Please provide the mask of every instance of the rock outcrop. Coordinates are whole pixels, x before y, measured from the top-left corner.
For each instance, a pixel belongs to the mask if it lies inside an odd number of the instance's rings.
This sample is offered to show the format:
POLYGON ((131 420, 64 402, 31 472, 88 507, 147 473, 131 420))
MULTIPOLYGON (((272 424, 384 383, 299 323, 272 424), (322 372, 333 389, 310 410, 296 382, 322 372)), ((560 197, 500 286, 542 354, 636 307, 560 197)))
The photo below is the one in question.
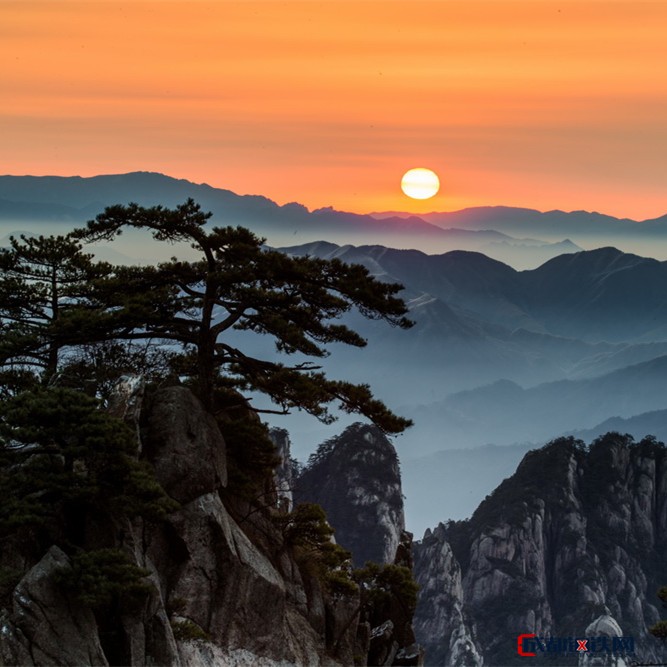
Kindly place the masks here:
MULTIPOLYGON (((215 665, 342 665, 365 664, 371 635, 367 626, 359 620, 360 602, 358 590, 332 594, 311 556, 300 556, 284 540, 277 517, 285 517, 280 510, 235 497, 227 486, 225 444, 219 424, 187 389, 176 386, 160 389, 146 398, 140 417, 142 455, 165 490, 181 506, 161 521, 123 520, 122 525, 84 527, 84 542, 91 548, 112 547, 125 553, 133 566, 143 567, 145 594, 136 602, 105 608, 104 613, 72 597, 62 585, 62 575, 71 567, 68 555, 55 544, 25 572, 11 594, 12 606, 0 603, 0 665, 139 665, 154 664, 187 667, 211 667, 215 665)), ((115 402, 116 413, 134 423, 137 412, 115 402)))
POLYGON ((432 532, 428 530, 422 541, 415 550, 415 577, 420 587, 417 610, 418 625, 416 627, 430 662, 437 665, 463 665, 473 667, 480 667, 483 663, 478 647, 472 635, 470 619, 465 616, 463 605, 464 601, 461 569, 446 538, 444 527, 440 525, 432 532))
POLYGON ((595 642, 596 646, 586 647, 594 650, 582 652, 578 660, 579 667, 628 667, 633 661, 631 655, 624 655, 619 652, 615 653, 610 650, 609 654, 597 650, 598 646, 613 649, 615 641, 619 643, 623 641, 623 634, 619 625, 610 614, 609 610, 605 607, 604 612, 586 628, 585 635, 591 643, 595 642))
POLYGON ((416 637, 425 644, 430 658, 453 665, 514 664, 517 659, 517 635, 530 632, 543 637, 585 637, 593 621, 607 614, 609 624, 621 629, 624 636, 633 638, 637 658, 644 662, 661 662, 667 660, 666 648, 646 631, 660 617, 656 593, 667 577, 667 453, 664 446, 649 438, 634 444, 628 436, 610 433, 594 442, 589 448, 572 439, 559 439, 540 450, 528 453, 513 477, 506 480, 483 502, 470 520, 439 526, 416 545, 416 576, 422 590, 415 618, 416 637))
POLYGON ((291 445, 288 432, 284 429, 274 427, 269 430, 269 435, 276 448, 276 453, 280 460, 280 462, 276 468, 274 477, 276 492, 276 506, 280 509, 287 512, 292 510, 294 503, 293 491, 298 471, 295 469, 296 463, 291 456, 291 445))
MULTIPOLYGON (((413 569, 412 534, 404 530, 403 500, 398 457, 392 444, 377 427, 357 423, 347 428, 341 435, 322 444, 310 459, 308 464, 295 481, 295 497, 298 502, 313 502, 321 505, 327 513, 327 520, 334 529, 336 542, 351 551, 354 564, 359 567, 369 562, 383 565, 400 566, 409 578, 413 569)), ((386 601, 381 614, 366 609, 362 618, 369 623, 370 638, 368 665, 422 665, 424 658, 424 650, 416 641, 412 623, 414 611, 397 592, 393 591, 386 601)))
POLYGON ((336 530, 335 537, 337 542, 352 552, 354 564, 360 568, 366 561, 393 563, 405 527, 399 463, 395 449, 380 429, 374 426, 356 423, 347 428, 342 434, 320 445, 296 483, 296 501, 318 503, 325 509, 329 522, 336 530))
POLYGON ((76 604, 74 600, 64 594, 57 584, 56 575, 71 568, 70 560, 64 552, 56 546, 52 546, 38 563, 26 573, 14 590, 12 612, 6 610, 0 620, 0 665, 109 665, 99 640, 96 620, 93 613, 89 608, 76 604))
POLYGON ((152 400, 152 407, 147 411, 144 441, 144 454, 154 469, 157 480, 168 494, 180 503, 186 503, 226 485, 227 476, 225 443, 214 417, 205 412, 193 394, 183 387, 175 386, 161 389, 152 400))

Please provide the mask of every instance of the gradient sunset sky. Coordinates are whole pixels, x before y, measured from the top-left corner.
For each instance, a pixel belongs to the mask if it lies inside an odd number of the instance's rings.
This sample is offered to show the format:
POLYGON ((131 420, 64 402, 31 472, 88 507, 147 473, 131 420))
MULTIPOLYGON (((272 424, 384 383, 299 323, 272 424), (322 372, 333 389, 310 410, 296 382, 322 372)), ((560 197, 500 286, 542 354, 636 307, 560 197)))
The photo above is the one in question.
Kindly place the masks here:
POLYGON ((89 175, 153 170, 245 194, 263 194, 282 204, 296 200, 312 208, 330 205, 348 211, 400 210, 417 212, 499 204, 563 210, 584 209, 641 219, 667 214, 667 2, 418 0, 151 2, 132 1, 42 2, 0 0, 0 91, 0 174, 89 175), (405 197, 398 188, 403 171, 416 166, 430 167, 439 174, 443 187, 436 198, 420 203, 405 197))

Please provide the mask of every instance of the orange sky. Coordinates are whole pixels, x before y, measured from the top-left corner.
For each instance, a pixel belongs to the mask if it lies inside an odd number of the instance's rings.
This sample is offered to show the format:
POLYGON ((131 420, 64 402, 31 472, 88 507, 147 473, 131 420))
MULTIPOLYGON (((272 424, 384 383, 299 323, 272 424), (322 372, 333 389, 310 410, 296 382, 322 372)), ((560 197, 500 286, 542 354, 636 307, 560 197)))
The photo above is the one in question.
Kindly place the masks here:
POLYGON ((640 219, 667 213, 667 2, 561 1, 391 0, 160 2, 33 2, 0 2, 0 173, 82 175, 149 170, 246 193, 264 194, 281 203, 297 200, 312 208, 329 205, 346 210, 450 210, 472 205, 503 204, 547 209, 587 209, 640 219), (398 189, 402 172, 416 165, 435 169, 443 183, 440 195, 423 203, 407 199, 398 189))

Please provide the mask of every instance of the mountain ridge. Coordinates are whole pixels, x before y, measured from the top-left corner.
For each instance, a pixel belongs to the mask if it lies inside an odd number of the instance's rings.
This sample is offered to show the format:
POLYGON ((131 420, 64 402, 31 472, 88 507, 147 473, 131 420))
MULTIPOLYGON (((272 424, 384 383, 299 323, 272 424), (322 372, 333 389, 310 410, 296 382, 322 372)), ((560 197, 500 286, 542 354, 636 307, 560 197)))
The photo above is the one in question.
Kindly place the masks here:
POLYGON ((214 212, 213 223, 247 226, 258 234, 269 237, 270 243, 286 245, 290 237, 296 236, 300 242, 326 238, 340 242, 353 238, 369 240, 399 247, 413 247, 417 245, 426 249, 444 250, 459 247, 487 252, 502 259, 510 259, 526 265, 533 265, 568 248, 561 245, 562 237, 553 248, 551 242, 537 239, 516 239, 500 230, 476 230, 462 225, 456 228, 445 229, 416 215, 388 217, 380 220, 370 215, 336 210, 332 207, 326 206, 311 210, 296 201, 281 205, 266 197, 254 194, 239 195, 227 189, 214 187, 206 183, 199 184, 153 172, 137 172, 86 177, 44 176, 0 176, 0 222, 64 222, 84 223, 102 211, 105 206, 135 202, 143 206, 163 205, 173 207, 192 197, 205 209, 214 212))
POLYGON ((563 432, 561 423, 578 424, 579 430, 590 429, 612 416, 627 419, 643 412, 662 409, 665 401, 664 385, 667 380, 667 355, 619 369, 598 377, 581 380, 559 380, 540 384, 530 388, 524 388, 512 381, 505 379, 474 389, 451 394, 443 400, 414 410, 414 418, 424 420, 431 430, 437 426, 446 438, 460 443, 466 437, 470 445, 486 445, 486 433, 495 433, 494 445, 508 445, 523 441, 532 442, 544 441, 563 432), (531 414, 531 421, 520 418, 531 414))
MULTIPOLYGON (((514 474, 485 499, 468 521, 442 523, 415 545, 415 571, 422 590, 415 618, 417 637, 434 663, 451 665, 518 664, 517 636, 524 632, 547 637, 595 637, 595 620, 612 619, 615 635, 633 636, 637 659, 654 663, 665 659, 665 646, 648 633, 648 627, 659 619, 657 589, 664 584, 664 563, 667 526, 667 474, 665 446, 650 438, 637 443, 617 433, 609 433, 587 446, 571 438, 561 438, 525 455, 514 474), (460 655, 462 639, 466 650, 460 655)), ((530 664, 549 664, 554 655, 538 654, 530 664)), ((560 655, 558 664, 578 664, 576 655, 560 655)))
MULTIPOLYGON (((631 223, 635 224, 654 223, 666 222, 667 214, 655 217, 640 220, 624 217, 619 217, 594 211, 580 210, 565 211, 560 209, 554 209, 543 211, 527 207, 521 207, 501 205, 487 205, 485 206, 473 206, 451 211, 436 211, 420 214, 423 219, 436 222, 436 224, 450 224, 446 221, 452 220, 456 221, 465 220, 475 228, 480 228, 490 218, 500 221, 527 221, 540 220, 545 224, 550 221, 563 219, 563 216, 570 216, 572 220, 600 223, 631 223)), ((379 218, 410 215, 409 213, 398 211, 380 211, 369 214, 379 218)))
MULTIPOLYGON (((166 179, 171 183, 234 194, 238 197, 255 198, 283 207, 289 207, 295 210, 300 209, 313 213, 341 212, 352 213, 347 211, 338 211, 331 206, 323 205, 317 208, 310 209, 297 202, 289 202, 281 205, 268 197, 256 193, 240 195, 226 188, 211 185, 206 182, 198 183, 185 178, 177 178, 164 173, 146 170, 138 170, 130 172, 99 174, 91 176, 70 175, 66 176, 58 175, 0 174, 0 199, 5 198, 5 183, 11 184, 12 192, 22 192, 21 183, 32 184, 39 182, 51 186, 70 183, 73 189, 88 182, 105 179, 128 182, 137 177, 155 181, 166 179)), ((425 221, 449 216, 455 219, 465 214, 474 225, 476 220, 481 222, 486 219, 489 213, 493 213, 498 219, 510 215, 516 217, 527 217, 536 215, 549 217, 568 216, 588 216, 593 219, 612 222, 651 223, 666 222, 667 214, 640 220, 624 217, 619 217, 594 211, 580 210, 565 211, 560 209, 553 209, 544 211, 527 207, 500 205, 482 205, 467 207, 450 211, 435 211, 417 214, 406 211, 375 211, 352 214, 381 218, 399 217, 405 219, 413 218, 425 221)), ((13 197, 8 199, 16 201, 13 197)))
POLYGON ((641 256, 608 247, 560 255, 533 269, 521 271, 476 251, 456 250, 440 254, 427 254, 418 250, 403 250, 374 245, 303 244, 280 248, 284 252, 301 255, 314 254, 322 258, 336 257, 342 261, 365 264, 374 275, 410 286, 414 290, 424 292, 500 326, 587 340, 612 342, 645 338, 650 331, 653 338, 667 339, 667 301, 663 295, 667 286, 667 262, 641 256))

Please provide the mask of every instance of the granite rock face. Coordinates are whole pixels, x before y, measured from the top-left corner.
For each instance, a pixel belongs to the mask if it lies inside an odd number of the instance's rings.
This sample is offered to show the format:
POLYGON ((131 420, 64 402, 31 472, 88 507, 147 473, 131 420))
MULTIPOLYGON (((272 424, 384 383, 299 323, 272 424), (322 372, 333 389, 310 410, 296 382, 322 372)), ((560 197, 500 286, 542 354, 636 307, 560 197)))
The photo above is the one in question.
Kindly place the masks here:
POLYGON ((109 665, 98 638, 96 619, 91 610, 80 605, 63 593, 56 581, 57 573, 71 568, 70 560, 64 552, 56 546, 52 546, 38 563, 27 572, 16 587, 13 594, 13 609, 10 615, 6 610, 0 620, 0 665, 109 665))
POLYGON ((429 531, 415 550, 415 577, 420 587, 416 617, 417 623, 415 628, 418 632, 430 662, 445 665, 464 665, 472 667, 480 667, 483 663, 480 653, 472 634, 472 626, 463 609, 463 592, 461 568, 446 538, 444 527, 440 524, 433 532, 429 531))
MULTIPOLYGON (((141 407, 113 403, 118 415, 137 423, 143 440, 142 455, 168 494, 181 505, 162 521, 126 520, 102 533, 98 526, 87 539, 94 540, 103 535, 107 545, 125 552, 133 564, 145 569, 148 591, 141 602, 103 615, 63 594, 55 572, 70 568, 68 555, 54 545, 22 577, 12 594, 13 605, 7 608, 0 599, 0 665, 141 665, 152 664, 194 667, 221 665, 350 665, 364 662, 368 649, 368 630, 359 623, 359 593, 332 596, 316 571, 285 544, 273 514, 283 515, 277 508, 256 508, 230 494, 227 484, 227 460, 220 422, 205 412, 197 399, 185 388, 176 386, 157 390, 141 407)), ((137 392, 125 392, 134 402, 137 392)))
POLYGON ((405 527, 400 472, 397 454, 392 444, 377 427, 358 423, 350 426, 339 436, 328 441, 319 447, 298 479, 296 487, 296 501, 318 503, 325 509, 329 523, 336 529, 335 538, 337 542, 352 552, 354 565, 361 568, 366 561, 393 563, 405 527))
POLYGON ((205 412, 199 402, 191 392, 184 387, 174 386, 159 390, 152 400, 152 408, 148 411, 144 444, 145 455, 154 468, 157 479, 168 494, 180 503, 188 503, 196 498, 226 485, 227 477, 225 442, 213 417, 205 412))
POLYGON ((275 470, 274 479, 276 491, 276 506, 287 513, 293 509, 294 501, 293 492, 298 472, 295 468, 295 462, 291 457, 291 445, 288 432, 285 429, 275 428, 270 428, 269 435, 276 448, 276 454, 280 459, 280 463, 275 470))
MULTIPOLYGON (((395 565, 413 571, 412 534, 404 530, 403 500, 398 457, 392 444, 377 427, 357 423, 349 427, 339 436, 322 444, 295 481, 295 498, 297 502, 312 502, 320 504, 326 511, 328 521, 334 529, 336 542, 351 552, 354 564, 359 568, 369 561, 381 565, 395 565)), ((368 665, 424 665, 423 647, 417 643, 412 625, 414 611, 393 591, 380 614, 365 611, 362 616, 369 630, 368 665)))
POLYGON ((611 433, 595 441, 589 448, 572 439, 559 439, 540 450, 528 453, 513 476, 504 482, 483 502, 470 520, 440 525, 415 546, 416 577, 422 588, 415 620, 416 633, 429 652, 453 665, 512 664, 517 661, 516 640, 521 633, 561 637, 585 637, 593 621, 606 614, 626 637, 633 636, 638 658, 648 663, 666 660, 665 648, 646 631, 660 616, 656 590, 665 583, 667 555, 667 455, 664 447, 649 438, 634 444, 629 437, 611 433))

